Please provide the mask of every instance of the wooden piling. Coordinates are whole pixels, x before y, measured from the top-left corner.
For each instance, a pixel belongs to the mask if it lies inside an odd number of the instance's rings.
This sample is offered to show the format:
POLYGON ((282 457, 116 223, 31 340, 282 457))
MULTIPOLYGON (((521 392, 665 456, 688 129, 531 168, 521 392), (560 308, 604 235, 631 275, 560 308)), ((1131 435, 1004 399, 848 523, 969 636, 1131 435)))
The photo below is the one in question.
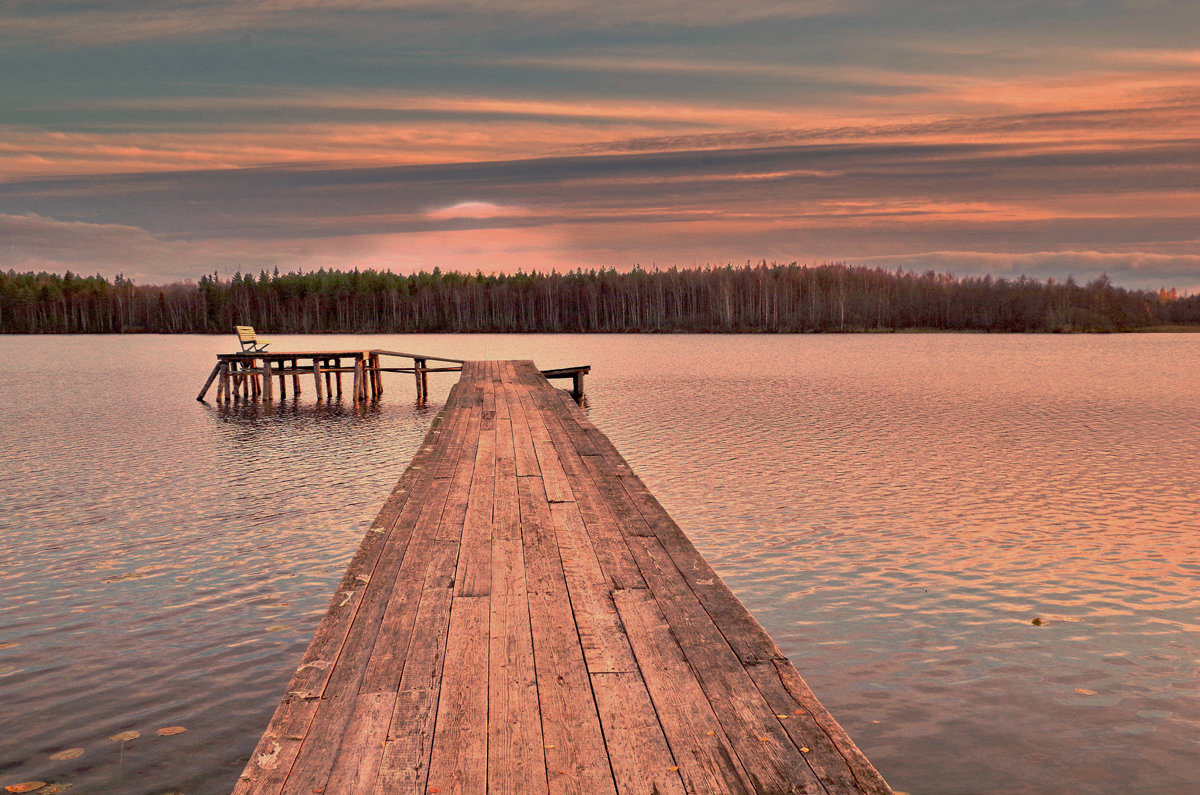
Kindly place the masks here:
POLYGON ((273 386, 270 360, 264 358, 261 372, 262 394, 262 400, 267 403, 273 402, 273 386))

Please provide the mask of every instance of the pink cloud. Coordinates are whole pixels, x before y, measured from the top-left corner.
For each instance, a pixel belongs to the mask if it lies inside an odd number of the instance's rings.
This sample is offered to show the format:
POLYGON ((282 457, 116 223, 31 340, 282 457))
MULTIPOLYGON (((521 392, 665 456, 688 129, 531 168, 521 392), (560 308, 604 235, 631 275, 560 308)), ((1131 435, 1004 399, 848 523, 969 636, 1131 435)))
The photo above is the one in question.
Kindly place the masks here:
POLYGON ((435 220, 470 219, 485 219, 523 216, 527 213, 522 207, 501 205, 483 201, 463 201, 450 205, 431 210, 425 213, 425 217, 435 220))

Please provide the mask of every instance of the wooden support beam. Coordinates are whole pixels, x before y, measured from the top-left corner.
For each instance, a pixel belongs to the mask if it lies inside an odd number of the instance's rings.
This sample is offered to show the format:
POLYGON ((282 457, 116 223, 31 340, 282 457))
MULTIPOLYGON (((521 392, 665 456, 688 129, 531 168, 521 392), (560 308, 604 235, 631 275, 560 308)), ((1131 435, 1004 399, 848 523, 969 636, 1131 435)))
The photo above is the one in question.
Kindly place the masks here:
POLYGON ((322 401, 325 394, 322 383, 322 379, 321 362, 319 358, 314 357, 312 368, 314 376, 316 394, 318 401, 322 401))
POLYGON ((201 390, 197 397, 197 401, 203 401, 208 390, 221 371, 221 365, 219 362, 210 373, 201 390))

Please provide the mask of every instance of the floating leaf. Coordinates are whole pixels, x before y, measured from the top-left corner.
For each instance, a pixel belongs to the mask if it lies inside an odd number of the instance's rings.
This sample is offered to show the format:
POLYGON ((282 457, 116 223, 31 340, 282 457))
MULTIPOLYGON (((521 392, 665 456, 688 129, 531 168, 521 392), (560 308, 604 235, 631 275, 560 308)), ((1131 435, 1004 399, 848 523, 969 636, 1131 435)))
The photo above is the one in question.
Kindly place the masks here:
POLYGON ((1075 688, 1075 692, 1085 696, 1089 696, 1096 695, 1098 691, 1082 688, 1075 688))
POLYGON ((65 760, 78 758, 84 754, 85 749, 81 747, 76 747, 74 748, 69 748, 55 753, 50 756, 50 759, 55 760, 65 760))
POLYGON ((124 742, 133 740, 138 738, 141 736, 139 731, 134 730, 129 730, 110 736, 109 739, 118 742, 124 742))
POLYGON ((73 787, 73 784, 69 783, 55 783, 53 784, 49 784, 39 790, 38 791, 38 795, 53 795, 57 793, 65 792, 73 787))
POLYGON ((6 643, 0 644, 0 650, 15 648, 21 644, 18 642, 8 642, 6 643))
POLYGON ((167 736, 176 735, 187 731, 186 727, 180 726, 171 726, 169 727, 160 728, 155 732, 160 736, 167 736))
POLYGON ((20 783, 6 786, 5 788, 8 792, 19 793, 24 793, 31 792, 40 788, 46 786, 46 782, 40 781, 28 781, 20 783))
POLYGON ((1035 617, 1030 623, 1035 626, 1040 626, 1044 624, 1043 620, 1039 617, 1035 617))

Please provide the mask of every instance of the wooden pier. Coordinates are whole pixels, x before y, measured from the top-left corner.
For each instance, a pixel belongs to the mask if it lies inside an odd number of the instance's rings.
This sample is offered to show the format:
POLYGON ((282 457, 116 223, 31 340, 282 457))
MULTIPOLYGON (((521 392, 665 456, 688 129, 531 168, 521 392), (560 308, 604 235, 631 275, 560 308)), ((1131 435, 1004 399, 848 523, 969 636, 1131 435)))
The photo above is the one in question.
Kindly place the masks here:
POLYGON ((611 444, 564 391, 553 389, 531 362, 466 362, 444 408, 350 563, 327 612, 234 791, 238 793, 661 793, 891 793, 883 779, 816 698, 767 634, 719 578, 611 444))
MULTIPOLYGON (((217 361, 196 399, 203 402, 212 384, 217 383, 216 401, 229 402, 239 399, 271 402, 277 398, 274 379, 278 379, 278 400, 287 399, 287 381, 291 381, 293 398, 302 392, 302 378, 313 377, 317 401, 343 396, 343 374, 353 374, 350 395, 355 402, 377 399, 383 395, 383 373, 412 373, 415 377, 417 402, 424 403, 428 398, 428 373, 461 371, 464 360, 378 349, 359 351, 310 351, 288 352, 245 351, 217 355, 217 361), (383 366, 384 357, 413 360, 411 366, 383 366), (430 361, 451 366, 430 366, 430 361)), ((578 402, 584 397, 583 377, 591 370, 587 365, 540 371, 548 379, 572 379, 572 397, 578 402)))

